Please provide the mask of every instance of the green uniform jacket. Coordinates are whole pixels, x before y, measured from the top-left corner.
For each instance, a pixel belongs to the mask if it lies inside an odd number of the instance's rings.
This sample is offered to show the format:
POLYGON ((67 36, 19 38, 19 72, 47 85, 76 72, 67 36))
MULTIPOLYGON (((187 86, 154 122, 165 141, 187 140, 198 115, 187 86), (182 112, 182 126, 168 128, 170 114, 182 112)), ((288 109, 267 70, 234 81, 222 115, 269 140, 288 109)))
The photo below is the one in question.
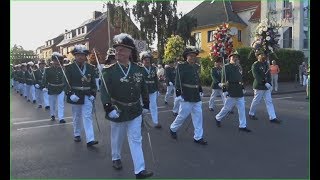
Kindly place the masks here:
POLYGON ((67 64, 65 72, 68 80, 68 82, 66 80, 65 82, 65 86, 67 94, 67 103, 74 104, 84 104, 84 99, 85 95, 89 96, 94 95, 92 96, 96 96, 96 89, 97 89, 95 81, 96 74, 94 66, 90 64, 84 62, 84 66, 86 66, 86 70, 84 74, 85 78, 82 76, 80 71, 76 64, 76 62, 73 63, 68 65, 67 64), (80 99, 76 102, 71 101, 70 96, 73 94, 77 95, 80 99), (68 83, 69 81, 70 86, 69 87, 68 83))
POLYGON ((271 82, 271 78, 270 71, 268 71, 268 65, 266 62, 262 62, 256 61, 252 64, 252 68, 251 68, 254 79, 253 84, 253 89, 262 90, 267 90, 267 88, 265 85, 265 83, 270 83, 271 82))
POLYGON ((158 91, 158 78, 156 72, 156 68, 153 66, 151 66, 150 73, 149 75, 147 71, 146 71, 144 66, 142 67, 141 67, 145 81, 147 85, 148 89, 148 93, 150 94, 155 92, 158 91))
MULTIPOLYGON (((103 69, 102 74, 108 88, 108 92, 107 92, 103 82, 100 90, 101 94, 101 100, 104 105, 110 103, 114 105, 118 108, 120 116, 119 118, 109 118, 108 114, 107 112, 105 118, 111 121, 116 122, 120 122, 129 121, 134 119, 142 114, 142 108, 140 99, 141 95, 144 102, 149 102, 149 97, 148 92, 147 85, 143 76, 143 72, 141 66, 131 62, 131 68, 129 73, 125 81, 121 82, 120 79, 124 77, 124 75, 118 64, 115 63, 110 65, 106 65, 103 69)), ((123 66, 122 66, 125 72, 129 69, 123 66)))
POLYGON ((169 86, 169 82, 172 82, 174 86, 175 84, 175 80, 176 72, 175 67, 170 67, 170 66, 166 68, 165 69, 166 85, 169 86))
POLYGON ((34 73, 36 79, 35 84, 37 84, 41 87, 39 89, 45 88, 44 87, 42 83, 44 75, 44 69, 40 70, 42 69, 37 69, 34 73))
POLYGON ((220 83, 221 83, 221 71, 222 69, 217 67, 213 67, 211 70, 211 74, 212 80, 213 80, 211 85, 212 89, 220 89, 222 88, 217 85, 220 83))
POLYGON ((25 81, 27 85, 34 85, 35 81, 35 77, 33 73, 34 73, 33 70, 29 70, 25 72, 25 81))
POLYGON ((48 89, 48 95, 55 95, 59 94, 63 91, 65 87, 64 80, 65 79, 61 68, 52 66, 53 67, 45 68, 45 71, 42 84, 43 84, 44 87, 48 89))
POLYGON ((22 71, 21 70, 17 70, 16 74, 15 77, 16 75, 16 79, 20 84, 22 81, 22 71))
POLYGON ((184 99, 185 101, 192 102, 199 102, 201 99, 199 93, 201 88, 199 75, 198 72, 198 65, 194 64, 193 65, 188 63, 189 62, 184 62, 180 64, 178 64, 176 71, 176 76, 175 80, 176 84, 175 85, 176 89, 180 89, 181 91, 181 95, 184 99))
POLYGON ((223 76, 226 72, 226 88, 228 93, 230 97, 243 97, 243 89, 242 74, 240 73, 240 69, 238 65, 228 63, 228 64, 225 65, 225 70, 226 71, 222 70, 222 74, 223 76))

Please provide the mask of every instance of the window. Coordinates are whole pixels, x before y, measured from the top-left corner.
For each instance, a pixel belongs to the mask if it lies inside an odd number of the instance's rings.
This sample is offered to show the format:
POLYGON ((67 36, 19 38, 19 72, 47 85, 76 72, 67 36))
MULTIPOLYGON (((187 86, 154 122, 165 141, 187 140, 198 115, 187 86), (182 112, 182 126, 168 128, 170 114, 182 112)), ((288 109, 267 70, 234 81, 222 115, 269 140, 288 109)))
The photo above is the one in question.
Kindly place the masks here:
POLYGON ((195 41, 195 46, 197 49, 201 49, 201 32, 196 33, 194 35, 195 39, 196 43, 195 41))
POLYGON ((241 42, 241 30, 238 30, 238 42, 241 42))
POLYGON ((86 33, 86 26, 82 26, 84 27, 81 27, 76 30, 76 34, 77 36, 82 34, 86 33))
POLYGON ((209 31, 208 30, 207 36, 208 34, 207 40, 208 42, 212 42, 214 39, 214 34, 217 32, 213 30, 209 31))
POLYGON ((292 27, 289 27, 284 31, 283 36, 283 48, 292 48, 292 27))
POLYGON ((269 12, 275 12, 276 10, 276 0, 268 0, 267 4, 268 2, 268 8, 269 12))
POLYGON ((283 3, 283 11, 282 18, 284 19, 288 19, 292 18, 292 10, 293 4, 292 0, 284 0, 283 3))
POLYGON ((308 45, 309 41, 308 42, 309 38, 308 40, 309 35, 308 31, 304 31, 304 38, 303 45, 303 49, 308 49, 308 45))

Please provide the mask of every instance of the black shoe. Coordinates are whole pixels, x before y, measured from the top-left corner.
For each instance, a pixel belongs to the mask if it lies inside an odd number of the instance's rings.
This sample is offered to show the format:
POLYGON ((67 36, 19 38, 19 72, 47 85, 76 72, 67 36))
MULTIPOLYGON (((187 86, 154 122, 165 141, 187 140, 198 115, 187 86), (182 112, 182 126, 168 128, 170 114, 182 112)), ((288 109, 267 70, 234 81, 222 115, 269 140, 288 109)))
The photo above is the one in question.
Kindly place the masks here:
POLYGON ((42 105, 38 105, 38 108, 42 108, 42 105))
POLYGON ((228 112, 231 114, 234 114, 234 111, 232 110, 228 112))
POLYGON ((155 127, 155 128, 160 129, 163 127, 158 123, 155 127))
POLYGON ((258 118, 254 115, 249 115, 249 118, 253 120, 258 120, 258 118))
POLYGON ((174 112, 173 111, 173 116, 177 116, 179 114, 174 112))
POLYGON ((136 175, 136 179, 143 179, 153 176, 153 172, 145 170, 143 170, 137 174, 136 175))
POLYGON ((33 100, 33 104, 37 103, 36 102, 36 100, 33 100))
POLYGON ((23 94, 20 94, 20 96, 23 96, 23 94))
POLYGON ((216 119, 215 118, 216 124, 217 127, 221 127, 221 121, 219 121, 216 119))
POLYGON ((50 108, 50 106, 45 106, 45 110, 49 110, 50 108))
POLYGON ((169 103, 165 101, 166 106, 167 104, 169 103))
POLYGON ((214 111, 214 109, 213 108, 209 108, 209 111, 214 111))
POLYGON ((75 136, 74 139, 75 142, 81 142, 81 137, 79 136, 75 136))
POLYGON ((202 145, 207 145, 208 144, 207 141, 206 141, 202 138, 198 140, 195 140, 194 138, 194 142, 202 145))
POLYGON ((61 123, 65 123, 67 122, 63 119, 62 119, 58 122, 61 123))
POLYGON ((275 123, 280 124, 282 122, 276 118, 269 121, 272 123, 275 123))
POLYGON ((27 100, 27 102, 30 102, 30 100, 27 100))
POLYGON ((55 121, 55 116, 51 116, 51 121, 55 121))
POLYGON ((170 133, 172 138, 175 139, 177 139, 177 134, 178 133, 174 132, 169 128, 170 133))
POLYGON ((239 131, 250 132, 251 132, 251 130, 245 127, 243 128, 239 128, 239 131))
POLYGON ((113 162, 113 163, 112 167, 116 169, 117 170, 123 169, 122 168, 122 164, 120 159, 116 160, 111 161, 113 162))
POLYGON ((94 145, 98 144, 98 141, 91 141, 87 143, 87 147, 90 147, 94 145))

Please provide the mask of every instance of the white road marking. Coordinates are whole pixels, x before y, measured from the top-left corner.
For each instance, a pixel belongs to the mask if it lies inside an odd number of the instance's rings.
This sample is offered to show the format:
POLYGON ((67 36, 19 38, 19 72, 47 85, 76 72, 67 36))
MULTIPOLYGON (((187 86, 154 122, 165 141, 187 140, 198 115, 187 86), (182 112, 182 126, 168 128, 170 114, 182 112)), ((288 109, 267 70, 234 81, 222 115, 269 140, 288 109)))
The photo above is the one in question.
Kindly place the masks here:
POLYGON ((294 97, 280 97, 278 98, 271 98, 274 99, 289 99, 294 97))
MULTIPOLYGON (((13 123, 13 125, 24 124, 32 123, 41 122, 48 121, 52 119, 41 119, 39 120, 29 121, 17 122, 13 123)), ((64 118, 66 119, 70 119, 73 117, 71 116, 67 117, 64 118)), ((29 117, 28 119, 30 119, 29 117)))
POLYGON ((23 118, 12 118, 11 120, 15 121, 16 120, 27 120, 31 118, 27 118, 25 117, 23 118))
POLYGON ((73 122, 68 122, 70 123, 56 124, 50 125, 36 126, 31 127, 21 128, 17 129, 18 131, 23 130, 32 129, 45 127, 60 126, 60 125, 73 124, 73 122))

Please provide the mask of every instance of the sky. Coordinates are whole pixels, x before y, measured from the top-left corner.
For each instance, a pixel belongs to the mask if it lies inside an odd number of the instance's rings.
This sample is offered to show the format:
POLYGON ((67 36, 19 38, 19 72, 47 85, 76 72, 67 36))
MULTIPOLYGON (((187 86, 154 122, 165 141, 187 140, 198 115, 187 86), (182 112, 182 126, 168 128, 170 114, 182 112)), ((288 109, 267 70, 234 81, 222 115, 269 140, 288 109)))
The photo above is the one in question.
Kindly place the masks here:
MULTIPOLYGON (((35 1, 11 1, 10 22, 10 48, 15 44, 20 45, 27 50, 33 50, 45 44, 45 41, 56 37, 67 29, 69 30, 78 27, 83 22, 92 17, 94 11, 107 11, 103 6, 103 1, 95 1, 91 2, 85 1, 35 1)), ((180 11, 185 14, 192 10, 195 7, 203 1, 181 1, 178 1, 177 9, 179 15, 180 11)))

